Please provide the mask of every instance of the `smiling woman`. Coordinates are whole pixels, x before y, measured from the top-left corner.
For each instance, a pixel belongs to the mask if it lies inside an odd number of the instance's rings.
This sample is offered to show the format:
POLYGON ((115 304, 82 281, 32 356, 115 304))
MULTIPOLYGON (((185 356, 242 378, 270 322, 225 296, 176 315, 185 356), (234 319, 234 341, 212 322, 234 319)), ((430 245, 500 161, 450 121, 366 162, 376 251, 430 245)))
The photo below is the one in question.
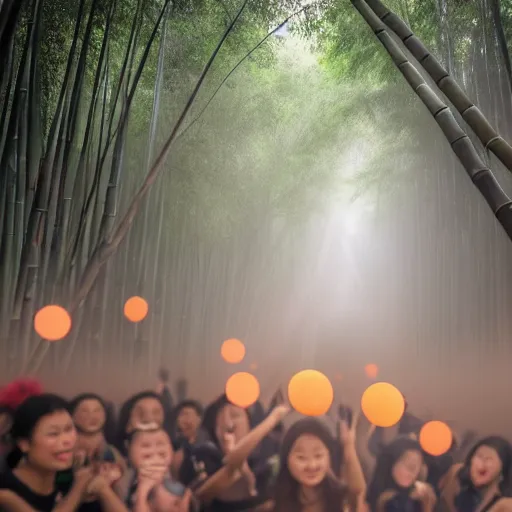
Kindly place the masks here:
MULTIPOLYGON (((53 510, 58 500, 58 490, 55 485, 55 478, 58 472, 70 468, 72 464, 73 451, 76 441, 76 433, 71 416, 67 410, 67 401, 55 395, 45 394, 29 398, 16 410, 11 431, 13 442, 17 444, 8 459, 11 469, 2 475, 0 482, 0 507, 8 509, 19 509, 15 503, 25 504, 43 512, 53 510)), ((79 494, 75 492, 76 497, 79 504, 79 494)))
POLYGON ((68 402, 59 396, 51 394, 42 394, 27 399, 17 408, 14 415, 11 433, 12 440, 15 446, 8 458, 9 469, 2 473, 0 480, 0 509, 10 512, 26 512, 36 510, 42 512, 93 511, 106 509, 118 512, 126 512, 122 503, 112 490, 107 475, 96 471, 94 467, 84 463, 83 467, 75 467, 70 486, 59 485, 57 476, 71 469, 73 465, 73 452, 76 446, 77 436, 72 418, 68 411, 68 402))

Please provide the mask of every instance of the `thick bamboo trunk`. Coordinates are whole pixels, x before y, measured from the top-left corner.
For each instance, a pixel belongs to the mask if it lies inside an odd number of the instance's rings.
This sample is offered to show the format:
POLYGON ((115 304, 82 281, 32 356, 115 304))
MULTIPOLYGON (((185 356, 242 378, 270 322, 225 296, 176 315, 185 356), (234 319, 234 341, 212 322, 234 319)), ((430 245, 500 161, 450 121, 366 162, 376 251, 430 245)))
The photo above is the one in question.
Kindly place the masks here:
POLYGON ((406 47, 431 77, 436 84, 458 111, 480 140, 486 149, 494 153, 510 172, 512 172, 512 146, 501 137, 478 108, 433 55, 429 51, 419 39, 404 22, 401 18, 391 11, 379 0, 367 0, 367 5, 373 13, 401 39, 406 47))
POLYGON ((411 63, 388 33, 384 24, 364 0, 352 0, 353 4, 368 24, 389 54, 391 58, 408 83, 425 105, 435 119, 472 181, 484 197, 511 240, 512 240, 512 202, 499 185, 492 172, 481 159, 468 136, 460 126, 449 108, 427 84, 421 75, 411 63))

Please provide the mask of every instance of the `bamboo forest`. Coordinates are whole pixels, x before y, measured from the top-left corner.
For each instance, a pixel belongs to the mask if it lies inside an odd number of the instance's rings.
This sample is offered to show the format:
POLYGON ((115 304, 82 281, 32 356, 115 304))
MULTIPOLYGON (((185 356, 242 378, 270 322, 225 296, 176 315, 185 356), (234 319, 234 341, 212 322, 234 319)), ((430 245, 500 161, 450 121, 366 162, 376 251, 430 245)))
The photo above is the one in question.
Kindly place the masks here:
POLYGON ((378 368, 378 379, 399 387, 418 416, 507 436, 512 428, 512 415, 507 408, 512 359, 512 0, 0 0, 0 384, 31 375, 68 398, 87 389, 117 402, 140 389, 153 387, 161 368, 190 395, 206 403, 221 393, 234 370, 256 375, 265 402, 299 370, 316 369, 329 378, 337 397, 356 405, 369 380, 367 365, 378 368), (65 308, 73 323, 58 341, 34 328, 36 314, 49 304, 65 308), (221 344, 228 339, 242 340, 246 355, 235 368, 221 358, 221 344), (140 322, 127 319, 126 303, 132 297, 141 297, 148 308, 140 322))

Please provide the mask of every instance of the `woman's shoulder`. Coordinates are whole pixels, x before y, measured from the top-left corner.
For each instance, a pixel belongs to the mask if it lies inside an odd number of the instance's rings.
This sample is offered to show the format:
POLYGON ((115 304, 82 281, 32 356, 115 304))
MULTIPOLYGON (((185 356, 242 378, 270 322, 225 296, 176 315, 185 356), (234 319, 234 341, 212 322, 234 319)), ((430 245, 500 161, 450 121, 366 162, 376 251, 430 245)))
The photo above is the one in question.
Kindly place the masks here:
POLYGON ((56 489, 51 495, 41 495, 36 493, 25 484, 10 470, 6 470, 0 474, 0 505, 3 505, 2 510, 5 508, 8 510, 18 510, 21 512, 34 509, 42 512, 51 511, 54 507, 59 494, 56 489))
POLYGON ((508 497, 499 500, 490 510, 490 512, 512 512, 512 498, 508 497))
POLYGON ((22 495, 29 490, 27 486, 20 481, 14 474, 11 469, 6 469, 0 473, 0 490, 7 491, 11 491, 18 495, 22 495))
POLYGON ((4 511, 29 512, 33 512, 33 508, 12 490, 4 488, 0 488, 0 510, 4 511))

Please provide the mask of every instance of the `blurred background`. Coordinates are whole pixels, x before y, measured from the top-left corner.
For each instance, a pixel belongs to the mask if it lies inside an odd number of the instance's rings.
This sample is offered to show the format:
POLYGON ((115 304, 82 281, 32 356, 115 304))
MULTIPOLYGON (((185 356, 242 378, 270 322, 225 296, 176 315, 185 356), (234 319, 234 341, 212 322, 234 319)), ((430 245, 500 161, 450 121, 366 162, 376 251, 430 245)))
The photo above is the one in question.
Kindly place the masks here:
MULTIPOLYGON (((416 414, 507 434, 512 426, 508 399, 512 366, 512 245, 478 190, 474 187, 431 115, 411 90, 361 16, 348 1, 323 1, 306 6, 297 0, 250 0, 217 54, 146 197, 134 206, 133 199, 175 127, 210 56, 242 5, 239 0, 180 0, 173 4, 160 0, 29 0, 19 3, 4 0, 1 8, 18 10, 13 23, 1 25, 0 108, 0 361, 3 382, 21 373, 38 374, 49 386, 71 394, 86 389, 120 400, 142 387, 153 385, 160 365, 169 368, 172 380, 187 379, 190 395, 206 401, 219 394, 232 370, 218 354, 224 339, 243 339, 248 353, 240 368, 253 371, 260 381, 265 401, 300 368, 316 368, 330 376, 339 399, 356 404, 368 381, 363 365, 377 363, 380 378, 399 386, 416 414), (67 339, 51 344, 38 338, 31 327, 35 311, 53 302, 72 309, 73 328, 67 339), (146 298, 150 314, 138 325, 123 317, 123 303, 134 294, 146 298), (119 230, 128 211, 134 214, 130 230, 119 230), (266 35, 299 10, 289 21, 259 45, 266 35)), ((402 17, 449 71, 506 141, 512 138, 512 77, 509 50, 512 39, 512 0, 387 0, 387 5, 402 17)), ((512 175, 474 139, 475 145, 507 193, 512 195, 512 175)))

